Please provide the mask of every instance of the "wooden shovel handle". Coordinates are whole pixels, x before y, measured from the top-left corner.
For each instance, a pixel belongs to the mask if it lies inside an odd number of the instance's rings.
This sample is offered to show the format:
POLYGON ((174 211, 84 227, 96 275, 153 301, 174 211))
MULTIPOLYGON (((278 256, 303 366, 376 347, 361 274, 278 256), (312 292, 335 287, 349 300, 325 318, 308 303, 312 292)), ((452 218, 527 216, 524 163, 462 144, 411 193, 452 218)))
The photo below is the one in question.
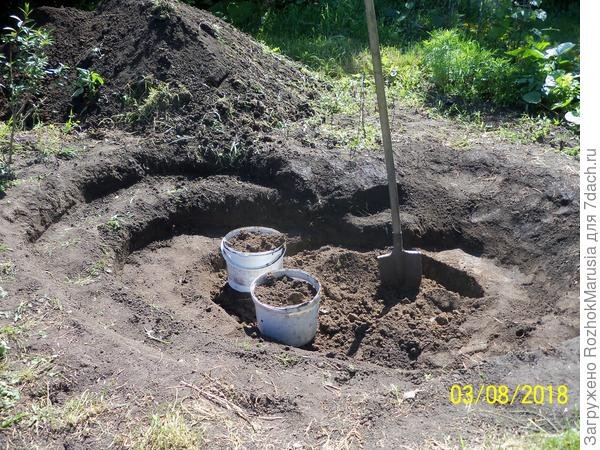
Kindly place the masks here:
POLYGON ((373 63, 373 67, 376 89, 379 114, 386 165, 392 220, 392 228, 394 236, 394 247, 399 243, 402 249, 402 234, 399 215, 399 201, 390 129, 383 77, 376 17, 373 0, 364 0, 369 38, 370 49, 373 63))

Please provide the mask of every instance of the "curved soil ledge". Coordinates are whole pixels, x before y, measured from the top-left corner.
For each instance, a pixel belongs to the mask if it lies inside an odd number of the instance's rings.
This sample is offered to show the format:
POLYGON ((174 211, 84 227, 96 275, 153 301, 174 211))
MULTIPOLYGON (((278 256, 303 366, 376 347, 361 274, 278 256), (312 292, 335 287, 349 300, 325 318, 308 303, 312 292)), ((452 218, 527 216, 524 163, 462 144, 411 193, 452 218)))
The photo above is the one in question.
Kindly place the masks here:
MULTIPOLYGON (((578 397, 578 234, 579 198, 577 161, 541 148, 501 143, 456 151, 424 131, 433 125, 417 114, 397 115, 392 124, 405 244, 424 251, 423 287, 416 293, 388 291, 379 285, 375 258, 391 243, 384 160, 380 153, 331 148, 313 128, 276 128, 311 113, 308 104, 316 85, 301 68, 273 54, 212 15, 177 3, 166 17, 156 13, 150 0, 107 0, 96 14, 44 8, 40 12, 58 36, 52 57, 64 56, 63 62, 104 72, 108 82, 96 108, 86 112, 87 124, 114 125, 112 130, 97 128, 77 138, 78 154, 72 160, 19 154, 15 165, 21 182, 0 199, 0 246, 1 325, 17 334, 10 346, 24 356, 15 365, 39 375, 20 392, 27 406, 66 407, 72 399, 89 392, 105 395, 109 406, 84 429, 43 428, 33 436, 30 421, 17 422, 6 438, 14 447, 125 448, 129 436, 175 401, 193 412, 210 448, 248 447, 305 448, 431 447, 469 437, 476 444, 490 435, 520 432, 536 417, 558 426, 575 417, 578 397), (300 350, 262 339, 256 329, 252 302, 227 287, 225 267, 218 250, 220 240, 230 229, 258 224, 280 230, 287 239, 286 267, 300 267, 319 278, 324 292, 316 341, 300 350), (470 409, 447 401, 451 384, 497 384, 565 384, 570 388, 568 406, 549 404, 532 409, 478 404, 470 409), (152 75, 151 85, 177 89, 176 101, 148 121, 121 122, 118 118, 136 110, 123 102, 123 93, 138 95, 138 105, 147 98, 145 75, 152 75)), ((48 118, 58 119, 69 111, 70 93, 51 85, 48 118)))
MULTIPOLYGON (((70 388, 81 392, 102 376, 116 387, 129 380, 119 395, 152 392, 157 402, 170 398, 161 386, 189 383, 211 389, 233 384, 232 398, 255 427, 281 415, 281 425, 261 435, 277 442, 320 442, 321 434, 298 435, 298 423, 305 430, 326 408, 329 426, 341 433, 362 429, 359 442, 368 446, 385 436, 388 445, 406 445, 408 429, 413 431, 409 442, 424 442, 432 432, 414 433, 415 425, 434 416, 441 436, 450 433, 459 419, 465 431, 500 426, 491 408, 482 406, 468 420, 463 410, 446 403, 448 386, 456 382, 479 382, 481 376, 498 383, 571 383, 576 398, 577 288, 575 274, 564 269, 577 260, 577 239, 572 234, 578 211, 576 177, 542 166, 530 166, 524 156, 506 152, 501 160, 489 151, 459 153, 436 146, 408 145, 398 163, 403 194, 401 207, 407 242, 425 249, 423 287, 416 295, 388 292, 378 287, 375 257, 389 243, 388 210, 379 198, 384 186, 382 157, 374 154, 353 155, 304 149, 293 142, 265 144, 249 158, 245 173, 223 168, 180 149, 148 149, 131 137, 111 144, 94 143, 84 158, 59 162, 53 173, 36 183, 26 183, 11 190, 2 204, 0 240, 10 245, 15 274, 1 282, 9 294, 7 306, 30 296, 60 297, 64 310, 51 312, 61 329, 47 328, 47 339, 31 338, 30 349, 49 351, 61 347, 60 362, 77 369, 70 388), (292 349, 261 339, 254 324, 252 303, 226 286, 226 272, 217 247, 224 233, 241 225, 270 225, 288 235, 287 267, 301 267, 319 278, 324 288, 319 330, 314 343, 304 349, 292 349), (416 399, 400 404, 390 389, 392 385, 401 391, 419 390, 416 399)), ((547 417, 564 420, 563 411, 547 406, 547 417)), ((239 417, 233 419, 242 430, 249 423, 239 417)), ((538 162, 557 156, 539 154, 538 162)))

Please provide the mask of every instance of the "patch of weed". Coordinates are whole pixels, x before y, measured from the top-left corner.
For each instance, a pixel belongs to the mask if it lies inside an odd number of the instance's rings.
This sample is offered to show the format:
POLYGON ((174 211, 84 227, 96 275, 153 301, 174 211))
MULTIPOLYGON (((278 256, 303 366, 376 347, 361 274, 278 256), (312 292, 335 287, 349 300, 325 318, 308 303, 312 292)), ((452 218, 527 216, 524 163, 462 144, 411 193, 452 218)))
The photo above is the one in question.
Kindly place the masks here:
POLYGON ((23 333, 24 330, 22 326, 18 325, 8 324, 9 325, 4 325, 0 327, 0 338, 4 339, 5 338, 11 338, 13 339, 23 333))
POLYGON ((140 450, 169 450, 173 449, 184 450, 195 450, 201 447, 204 441, 204 435, 203 431, 191 425, 190 421, 186 417, 184 412, 179 407, 175 406, 166 413, 153 415, 150 420, 150 424, 136 437, 132 438, 131 447, 140 450))
POLYGON ((0 381, 0 410, 7 410, 13 407, 20 399, 20 394, 19 390, 15 387, 1 380, 0 381))
POLYGON ((171 3, 166 0, 152 0, 152 14, 156 17, 161 20, 165 20, 170 18, 172 13, 175 11, 174 7, 171 3))
POLYGON ((98 73, 89 69, 77 68, 77 76, 75 82, 75 90, 71 97, 75 98, 80 97, 87 103, 93 103, 97 99, 98 91, 105 83, 104 78, 98 73))
POLYGON ((390 384, 390 391, 389 391, 392 396, 397 404, 401 404, 404 400, 403 396, 403 392, 400 387, 392 384, 391 386, 390 384))
POLYGON ((122 226, 122 222, 118 214, 116 214, 111 217, 106 223, 107 228, 113 231, 117 231, 121 229, 122 226))
POLYGON ((524 450, 575 450, 580 448, 580 436, 578 428, 571 428, 562 432, 553 434, 551 433, 541 433, 528 434, 520 437, 508 439, 501 447, 505 449, 524 450))
POLYGON ((109 252, 106 248, 102 248, 102 255, 97 261, 92 264, 81 273, 74 277, 66 276, 66 283, 73 284, 79 286, 84 286, 89 284, 93 282, 95 278, 99 277, 103 273, 106 271, 110 264, 109 252))
POLYGON ((102 258, 96 262, 91 266, 87 269, 87 273, 92 277, 94 278, 99 276, 100 274, 104 272, 108 265, 108 261, 102 258))
POLYGON ((77 150, 66 142, 64 128, 54 124, 47 124, 39 123, 29 132, 24 134, 31 134, 35 141, 35 146, 44 157, 54 156, 65 159, 71 159, 77 155, 77 150))
POLYGON ((301 359, 297 356, 289 353, 284 352, 274 356, 275 360, 285 367, 292 367, 299 363, 301 359))
POLYGON ((249 351, 252 349, 253 345, 252 346, 252 341, 245 339, 246 340, 236 341, 235 346, 245 351, 249 351))
POLYGON ((78 128, 80 123, 77 119, 76 121, 73 111, 72 107, 71 109, 68 118, 67 122, 63 125, 62 130, 63 134, 67 135, 70 134, 78 128))
POLYGON ((48 428, 55 431, 72 430, 80 428, 84 428, 92 422, 94 418, 110 410, 110 405, 103 395, 86 391, 76 397, 70 399, 61 406, 53 405, 47 398, 38 405, 33 405, 28 415, 29 426, 39 430, 44 428, 48 428))
POLYGON ((3 261, 5 262, 0 262, 0 277, 9 277, 14 275, 15 271, 15 266, 13 262, 9 261, 3 261))
POLYGON ((150 81, 145 85, 140 100, 134 95, 129 95, 126 97, 128 102, 134 106, 136 110, 126 113, 122 116, 125 121, 131 123, 145 123, 154 117, 171 109, 180 107, 189 102, 191 98, 191 94, 187 88, 182 84, 172 85, 164 82, 154 83, 150 81))
POLYGON ((438 93, 451 96, 469 102, 491 100, 500 105, 514 102, 515 91, 512 85, 515 71, 507 59, 498 56, 493 52, 484 48, 476 41, 465 37, 456 30, 437 30, 432 33, 430 38, 423 42, 423 59, 424 65, 438 93))

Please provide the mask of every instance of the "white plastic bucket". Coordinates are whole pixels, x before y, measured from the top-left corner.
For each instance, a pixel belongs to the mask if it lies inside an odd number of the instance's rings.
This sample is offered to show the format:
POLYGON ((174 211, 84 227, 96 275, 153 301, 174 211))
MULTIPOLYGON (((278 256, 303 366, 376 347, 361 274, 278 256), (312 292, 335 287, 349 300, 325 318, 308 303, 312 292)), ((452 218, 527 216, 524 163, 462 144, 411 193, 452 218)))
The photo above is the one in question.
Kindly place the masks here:
POLYGON ((263 252, 244 252, 236 250, 229 245, 229 240, 233 239, 236 235, 243 231, 250 232, 256 232, 266 234, 279 234, 279 232, 271 228, 261 227, 243 227, 230 232, 221 240, 221 252, 226 262, 228 275, 228 282, 231 288, 239 292, 250 292, 250 286, 253 280, 265 273, 280 269, 283 267, 283 257, 285 253, 285 243, 275 249, 263 252))
POLYGON ((301 270, 291 269, 283 269, 262 275, 252 282, 250 291, 255 307, 258 328, 263 335, 287 345, 298 347, 308 344, 315 336, 318 325, 318 317, 321 294, 321 285, 314 277, 301 270), (274 276, 278 278, 285 276, 305 281, 311 284, 316 291, 314 298, 302 304, 279 307, 272 306, 261 302, 255 294, 256 286, 261 284, 268 275, 274 276))

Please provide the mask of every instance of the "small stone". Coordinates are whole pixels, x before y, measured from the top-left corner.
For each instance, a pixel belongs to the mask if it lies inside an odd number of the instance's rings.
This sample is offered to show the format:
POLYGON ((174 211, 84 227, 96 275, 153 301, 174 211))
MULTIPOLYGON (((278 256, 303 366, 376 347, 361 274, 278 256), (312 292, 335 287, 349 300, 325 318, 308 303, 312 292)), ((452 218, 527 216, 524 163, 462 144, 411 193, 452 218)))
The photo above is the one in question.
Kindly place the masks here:
POLYGON ((218 36, 217 30, 210 24, 206 22, 202 22, 201 24, 200 22, 200 29, 214 38, 217 38, 218 36))
POLYGON ((359 321, 360 319, 356 314, 352 313, 348 314, 348 319, 352 322, 359 321))
POLYGON ((444 316, 440 316, 442 315, 438 316, 435 319, 438 324, 444 326, 448 324, 448 319, 444 316))

